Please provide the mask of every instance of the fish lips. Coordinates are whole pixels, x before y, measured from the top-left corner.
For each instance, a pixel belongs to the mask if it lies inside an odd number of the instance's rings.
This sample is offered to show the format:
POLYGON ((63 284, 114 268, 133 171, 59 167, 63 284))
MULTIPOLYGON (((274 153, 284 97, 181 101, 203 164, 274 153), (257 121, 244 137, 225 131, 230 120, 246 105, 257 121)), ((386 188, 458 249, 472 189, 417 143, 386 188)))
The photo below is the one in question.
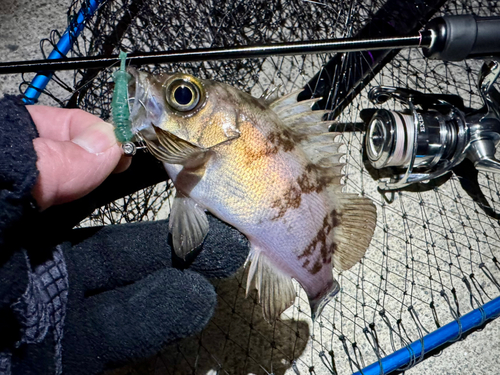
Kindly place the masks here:
POLYGON ((161 124, 164 120, 166 114, 165 107, 165 102, 160 85, 156 85, 153 78, 146 72, 139 71, 130 67, 126 70, 131 76, 128 85, 128 96, 130 111, 131 128, 134 133, 145 130, 153 125, 161 124))

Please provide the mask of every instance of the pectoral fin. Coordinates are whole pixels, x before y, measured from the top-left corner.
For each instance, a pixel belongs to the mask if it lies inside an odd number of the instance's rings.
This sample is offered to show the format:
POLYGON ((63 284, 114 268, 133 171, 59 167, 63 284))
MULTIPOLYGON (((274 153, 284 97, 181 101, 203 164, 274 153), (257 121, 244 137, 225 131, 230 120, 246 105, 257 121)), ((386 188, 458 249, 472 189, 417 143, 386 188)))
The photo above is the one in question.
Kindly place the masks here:
POLYGON ((170 164, 184 164, 188 162, 191 163, 203 158, 207 151, 207 149, 198 147, 172 134, 157 127, 153 126, 157 137, 157 141, 150 140, 145 137, 143 138, 149 151, 158 159, 163 162, 170 164))
POLYGON ((248 259, 251 263, 248 275, 246 290, 248 295, 249 291, 254 287, 258 290, 259 298, 259 302, 262 304, 264 317, 269 323, 279 317, 282 312, 292 305, 295 299, 295 290, 291 278, 283 273, 280 269, 271 265, 269 259, 257 249, 253 246, 248 259))
POLYGON ((177 193, 171 210, 169 224, 169 230, 171 234, 175 253, 184 260, 188 254, 202 244, 209 229, 209 223, 205 212, 194 200, 179 193, 177 193))

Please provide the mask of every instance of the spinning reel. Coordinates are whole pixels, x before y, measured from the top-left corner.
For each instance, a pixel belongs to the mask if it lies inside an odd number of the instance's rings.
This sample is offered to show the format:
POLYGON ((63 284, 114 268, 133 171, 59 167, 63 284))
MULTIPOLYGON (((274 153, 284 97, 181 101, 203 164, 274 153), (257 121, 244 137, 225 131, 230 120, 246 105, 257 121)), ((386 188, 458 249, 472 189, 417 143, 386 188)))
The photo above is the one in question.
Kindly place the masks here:
POLYGON ((472 162, 477 170, 488 172, 500 173, 500 161, 495 158, 496 147, 500 140, 500 94, 494 86, 500 72, 500 60, 487 60, 483 65, 479 74, 478 87, 484 103, 484 107, 476 111, 464 108, 462 99, 455 95, 424 94, 418 91, 401 88, 381 86, 373 88, 369 94, 370 101, 375 104, 380 104, 392 99, 401 102, 407 109, 400 111, 394 111, 383 109, 366 109, 361 112, 361 117, 367 124, 364 144, 366 161, 385 176, 379 180, 379 189, 384 190, 395 190, 417 183, 432 180, 444 175, 466 158, 472 162))

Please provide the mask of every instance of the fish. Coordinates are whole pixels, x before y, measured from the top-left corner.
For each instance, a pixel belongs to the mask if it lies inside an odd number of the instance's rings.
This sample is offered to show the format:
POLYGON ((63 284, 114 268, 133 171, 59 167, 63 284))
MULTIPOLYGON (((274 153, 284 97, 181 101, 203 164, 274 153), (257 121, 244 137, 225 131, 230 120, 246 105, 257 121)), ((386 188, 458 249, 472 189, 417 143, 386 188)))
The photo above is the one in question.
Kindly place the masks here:
POLYGON ((328 132, 329 122, 322 119, 328 111, 311 109, 320 97, 297 102, 298 91, 276 98, 257 98, 226 84, 181 73, 155 75, 129 68, 132 79, 129 84, 130 118, 133 132, 143 141, 150 152, 162 162, 176 189, 169 220, 169 228, 175 253, 183 259, 202 244, 209 229, 207 212, 237 229, 249 239, 250 250, 246 264, 248 271, 246 293, 256 288, 265 320, 271 322, 294 303, 296 295, 292 279, 296 280, 307 294, 313 320, 320 314, 323 308, 341 289, 333 274, 333 268, 340 272, 349 269, 361 260, 370 243, 376 224, 376 208, 369 198, 342 192, 343 168, 341 142, 334 142, 339 133, 328 132))

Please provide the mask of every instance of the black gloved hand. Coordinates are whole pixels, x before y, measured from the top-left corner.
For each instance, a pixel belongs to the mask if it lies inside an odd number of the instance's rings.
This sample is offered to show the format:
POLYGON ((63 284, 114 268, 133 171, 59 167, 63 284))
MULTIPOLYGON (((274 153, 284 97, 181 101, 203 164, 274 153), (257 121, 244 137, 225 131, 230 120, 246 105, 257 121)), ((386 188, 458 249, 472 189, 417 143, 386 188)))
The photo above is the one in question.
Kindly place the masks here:
POLYGON ((52 374, 61 371, 70 374, 93 374, 124 363, 132 359, 144 358, 157 352, 163 345, 198 332, 206 325, 213 313, 216 303, 216 295, 213 287, 205 277, 214 278, 226 277, 233 273, 243 264, 248 252, 248 241, 239 232, 214 218, 209 216, 210 229, 202 250, 187 270, 172 269, 172 251, 168 243, 168 225, 166 221, 140 223, 74 230, 68 241, 56 247, 54 261, 31 259, 33 263, 41 263, 45 277, 53 275, 48 290, 54 289, 55 298, 50 299, 55 311, 48 316, 56 319, 41 343, 24 344, 12 353, 12 374, 48 373, 52 374), (63 324, 57 322, 64 314, 60 307, 64 305, 64 294, 57 291, 54 287, 64 288, 65 283, 69 285, 63 324), (63 261, 58 264, 57 258, 65 258, 69 279, 64 280, 63 261))
POLYGON ((225 277, 235 271, 243 262, 248 251, 247 241, 237 231, 213 218, 209 218, 211 226, 204 248, 188 269, 183 271, 173 268, 166 221, 76 230, 70 229, 97 207, 144 187, 166 179, 163 167, 148 154, 135 155, 131 168, 123 174, 110 176, 107 181, 83 198, 39 213, 31 193, 38 175, 36 164, 37 156, 32 143, 38 134, 30 115, 19 98, 10 96, 0 100, 0 231, 0 374, 92 374, 133 359, 151 355, 164 344, 200 331, 213 313, 216 300, 213 288, 204 277, 225 277))

